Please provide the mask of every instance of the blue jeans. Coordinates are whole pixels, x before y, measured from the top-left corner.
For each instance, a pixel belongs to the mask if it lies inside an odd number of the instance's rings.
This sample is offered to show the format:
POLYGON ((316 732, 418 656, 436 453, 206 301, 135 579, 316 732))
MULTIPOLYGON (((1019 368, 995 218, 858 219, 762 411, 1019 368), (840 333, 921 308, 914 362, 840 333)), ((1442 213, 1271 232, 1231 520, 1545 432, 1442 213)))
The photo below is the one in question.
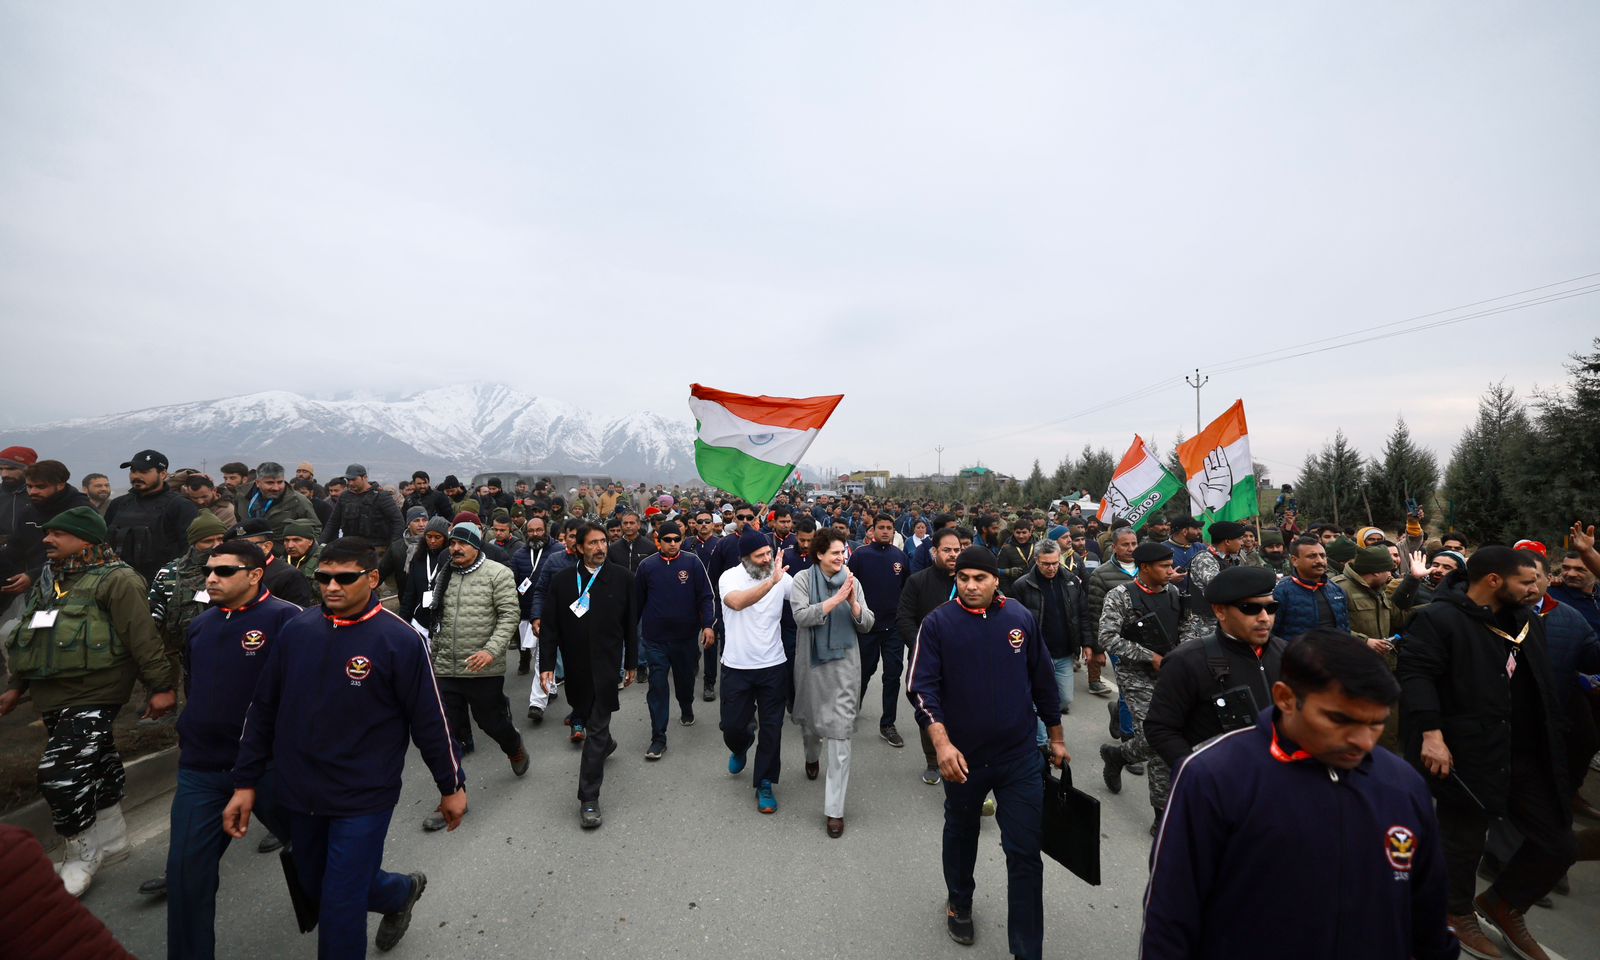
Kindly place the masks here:
POLYGON ((1030 747, 1025 755, 1005 763, 979 766, 973 756, 966 757, 970 766, 966 784, 945 780, 945 817, 943 833, 943 871, 951 905, 970 910, 975 889, 974 870, 978 848, 982 802, 992 790, 995 796, 997 822, 1007 866, 1008 935, 1009 953, 1025 960, 1039 960, 1042 952, 1043 927, 1041 829, 1044 793, 1043 757, 1030 747))
MULTIPOLYGON (((1074 690, 1074 658, 1068 658, 1052 659, 1058 692, 1061 704, 1065 707, 1072 703, 1074 690)), ((1037 724, 1036 740, 1041 747, 1047 743, 1047 727, 1042 720, 1037 724)))
POLYGON ((648 675, 647 705, 650 717, 653 741, 665 742, 669 716, 669 701, 668 678, 670 670, 671 681, 681 711, 686 714, 693 714, 695 673, 700 659, 700 648, 697 642, 698 630, 685 637, 676 637, 647 641, 642 646, 642 655, 648 675))
MULTIPOLYGON (((1118 684, 1118 704, 1120 727, 1124 739, 1131 739, 1135 733, 1133 714, 1127 705, 1125 697, 1121 694, 1121 685, 1118 684)), ((1114 655, 1109 658, 1113 666, 1120 666, 1120 659, 1114 655)))
MULTIPOLYGON (((180 767, 170 813, 170 836, 166 870, 168 957, 173 960, 207 960, 215 956, 215 920, 220 861, 232 839, 221 829, 222 813, 235 791, 230 771, 203 772, 180 767)), ((273 776, 270 770, 258 783, 253 814, 268 831, 282 839, 289 833, 274 801, 273 776)))
POLYGON ((367 912, 394 913, 403 909, 414 887, 409 876, 381 870, 384 841, 393 809, 378 813, 352 817, 319 816, 294 812, 287 816, 299 880, 309 899, 319 903, 318 960, 342 960, 367 956, 367 912))

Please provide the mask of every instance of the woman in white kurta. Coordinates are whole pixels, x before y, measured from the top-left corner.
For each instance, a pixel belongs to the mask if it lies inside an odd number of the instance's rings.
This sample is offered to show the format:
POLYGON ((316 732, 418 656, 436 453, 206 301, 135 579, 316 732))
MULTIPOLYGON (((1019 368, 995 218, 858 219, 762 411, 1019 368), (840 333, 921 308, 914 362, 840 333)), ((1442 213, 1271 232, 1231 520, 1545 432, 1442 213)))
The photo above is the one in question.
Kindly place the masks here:
POLYGON ((865 601, 861 587, 846 566, 847 543, 843 534, 829 527, 817 530, 810 547, 816 564, 794 576, 788 599, 797 629, 794 669, 796 691, 792 717, 802 727, 808 780, 817 778, 824 746, 827 754, 824 810, 828 836, 842 836, 844 805, 849 773, 850 748, 860 702, 861 669, 857 635, 870 632, 874 623, 873 613, 865 601))

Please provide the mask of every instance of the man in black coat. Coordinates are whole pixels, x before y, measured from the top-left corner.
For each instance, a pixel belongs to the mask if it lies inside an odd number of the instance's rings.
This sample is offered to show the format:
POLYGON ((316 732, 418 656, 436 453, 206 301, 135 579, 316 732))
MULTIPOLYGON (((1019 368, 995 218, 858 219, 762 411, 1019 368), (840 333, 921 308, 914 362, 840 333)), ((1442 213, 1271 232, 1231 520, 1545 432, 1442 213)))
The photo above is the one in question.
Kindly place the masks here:
POLYGON ((1272 593, 1277 578, 1270 569, 1253 567, 1227 567, 1205 587, 1205 596, 1217 625, 1212 634, 1197 642, 1184 642, 1163 660, 1145 723, 1146 739, 1174 772, 1194 748, 1225 732, 1254 725, 1259 714, 1272 706, 1271 688, 1280 679, 1280 664, 1286 641, 1272 635, 1276 605, 1272 593))
POLYGON ((611 715, 619 706, 614 678, 625 667, 624 686, 634 683, 638 651, 633 577, 626 567, 606 562, 608 543, 602 526, 585 522, 576 533, 581 562, 569 572, 552 577, 542 610, 540 644, 541 682, 550 690, 555 683, 554 666, 558 650, 564 661, 567 698, 574 712, 571 740, 583 744, 579 778, 580 824, 585 830, 599 827, 602 823, 598 802, 606 758, 617 748, 610 731, 611 715))
POLYGON ((156 450, 143 450, 121 466, 129 471, 130 492, 112 500, 108 505, 105 517, 108 529, 108 542, 121 560, 131 566, 149 583, 164 564, 187 551, 187 527, 199 513, 196 506, 167 483, 168 459, 156 450))
MULTIPOLYGON (((901 592, 896 617, 897 630, 908 646, 909 659, 914 659, 916 640, 923 618, 955 596, 955 562, 961 551, 960 538, 954 527, 941 527, 932 534, 925 543, 931 565, 911 574, 901 592)), ((935 749, 926 728, 919 723, 918 727, 926 764, 922 779, 926 785, 937 785, 941 781, 935 749)))
POLYGON ((25 469, 24 480, 28 501, 19 513, 17 527, 0 551, 0 595, 25 594, 34 580, 38 579, 47 559, 44 541, 44 524, 71 507, 91 505, 85 493, 69 485, 70 473, 65 465, 55 460, 41 460, 25 469))
POLYGON ((1399 648, 1397 675, 1402 687, 1401 731, 1410 761, 1424 772, 1436 799, 1447 859, 1450 923, 1467 952, 1477 956, 1500 956, 1479 925, 1477 913, 1495 923, 1523 957, 1544 955, 1523 921, 1528 907, 1551 890, 1576 858, 1559 715, 1542 622, 1529 605, 1539 600, 1537 561, 1530 552, 1486 545, 1467 562, 1465 591, 1450 580, 1417 612, 1399 648), (1505 816, 1526 838, 1488 890, 1474 900, 1475 878, 1491 817, 1505 816))
POLYGON ((346 535, 362 537, 379 549, 385 548, 402 534, 404 525, 398 505, 392 495, 369 482, 366 468, 360 464, 350 464, 346 471, 347 489, 339 496, 325 525, 322 539, 325 544, 346 535))

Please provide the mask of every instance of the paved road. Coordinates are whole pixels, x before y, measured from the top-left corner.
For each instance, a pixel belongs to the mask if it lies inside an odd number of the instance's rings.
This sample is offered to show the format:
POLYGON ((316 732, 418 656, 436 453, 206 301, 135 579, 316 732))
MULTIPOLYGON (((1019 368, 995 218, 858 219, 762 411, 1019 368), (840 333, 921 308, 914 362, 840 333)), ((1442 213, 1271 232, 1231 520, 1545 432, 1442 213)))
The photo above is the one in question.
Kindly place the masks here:
MULTIPOLYGON (((648 719, 641 686, 626 691, 613 726, 621 748, 608 764, 601 830, 583 833, 577 826, 577 750, 566 742, 559 701, 551 721, 526 733, 533 768, 517 781, 492 744, 467 759, 471 813, 457 832, 424 834, 419 824, 438 796, 413 750, 404 793, 389 835, 384 865, 393 870, 425 869, 431 880, 408 935, 392 957, 500 958, 751 958, 1006 957, 1004 867, 993 820, 986 820, 977 873, 977 945, 961 949, 944 934, 940 846, 943 789, 920 783, 921 757, 914 738, 900 751, 876 738, 878 688, 875 681, 855 749, 845 836, 833 841, 823 831, 822 782, 805 780, 796 727, 786 727, 779 814, 761 816, 746 777, 729 778, 714 705, 697 702, 700 722, 688 729, 672 724, 666 758, 647 763, 648 719)), ((1130 958, 1136 955, 1150 814, 1143 778, 1127 777, 1122 795, 1110 797, 1100 783, 1096 746, 1106 738, 1104 700, 1085 694, 1078 674, 1077 712, 1064 719, 1081 786, 1102 797, 1104 885, 1091 888, 1046 858, 1046 956, 1130 958)), ((276 857, 255 854, 259 823, 248 840, 233 846, 224 861, 218 915, 219 956, 284 960, 315 956, 315 937, 297 934, 276 857)), ((138 882, 161 871, 165 803, 152 803, 134 816, 136 833, 150 836, 127 862, 105 870, 85 900, 141 958, 165 955, 165 903, 137 897, 138 882)), ((1535 929, 1571 956, 1592 956, 1600 904, 1600 867, 1590 863, 1574 870, 1574 897, 1534 916, 1535 929)), ((514 703, 524 702, 530 678, 511 676, 507 684, 514 703)))

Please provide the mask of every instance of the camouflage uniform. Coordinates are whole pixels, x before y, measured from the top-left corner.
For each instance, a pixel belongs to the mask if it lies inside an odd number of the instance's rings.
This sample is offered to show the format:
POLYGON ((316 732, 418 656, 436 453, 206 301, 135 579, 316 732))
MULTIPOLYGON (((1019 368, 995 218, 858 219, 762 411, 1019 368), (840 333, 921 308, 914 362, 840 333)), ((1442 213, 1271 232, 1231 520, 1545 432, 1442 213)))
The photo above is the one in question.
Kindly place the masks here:
POLYGON ((1182 640, 1203 639, 1216 629, 1216 622, 1204 597, 1205 589, 1223 569, 1240 565, 1242 559, 1237 555, 1230 557, 1222 555, 1210 547, 1193 558, 1189 569, 1189 607, 1184 619, 1182 640))
POLYGON ((147 599, 157 631, 161 638, 164 653, 172 667, 174 678, 178 677, 186 659, 185 638, 189 623, 209 606, 209 600, 203 603, 195 598, 204 591, 206 578, 205 557, 191 548, 185 555, 165 565, 157 572, 148 589, 147 599))
MULTIPOLYGON (((1124 626, 1137 617, 1130 591, 1142 589, 1136 582, 1117 585, 1106 595, 1098 627, 1098 642, 1108 653, 1118 658, 1117 679, 1122 696, 1134 718, 1134 737, 1118 745, 1124 764, 1145 763, 1150 800, 1158 818, 1164 810, 1170 791, 1170 769, 1148 742, 1144 728, 1156 681, 1156 672, 1152 665, 1154 651, 1124 636, 1124 626)), ((1175 601, 1180 595, 1170 583, 1164 590, 1175 601)))

